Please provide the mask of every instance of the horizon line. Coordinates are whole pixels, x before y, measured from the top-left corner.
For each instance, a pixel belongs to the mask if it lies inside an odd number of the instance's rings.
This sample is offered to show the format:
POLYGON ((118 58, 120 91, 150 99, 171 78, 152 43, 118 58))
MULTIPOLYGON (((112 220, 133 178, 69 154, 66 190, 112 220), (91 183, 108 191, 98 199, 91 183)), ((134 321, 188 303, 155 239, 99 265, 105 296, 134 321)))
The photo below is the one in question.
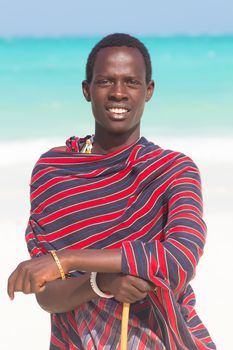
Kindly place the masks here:
MULTIPOLYGON (((32 34, 34 35, 29 34, 21 35, 22 34, 6 35, 2 35, 0 32, 0 39, 4 39, 8 40, 15 39, 53 39, 84 38, 99 38, 107 35, 110 33, 96 34, 50 34, 46 35, 32 34)), ((217 37, 215 38, 222 37, 233 37, 233 32, 231 33, 202 33, 198 34, 186 33, 164 34, 153 33, 147 34, 134 34, 128 33, 131 35, 136 37, 147 38, 164 38, 185 37, 195 38, 206 37, 217 37)))

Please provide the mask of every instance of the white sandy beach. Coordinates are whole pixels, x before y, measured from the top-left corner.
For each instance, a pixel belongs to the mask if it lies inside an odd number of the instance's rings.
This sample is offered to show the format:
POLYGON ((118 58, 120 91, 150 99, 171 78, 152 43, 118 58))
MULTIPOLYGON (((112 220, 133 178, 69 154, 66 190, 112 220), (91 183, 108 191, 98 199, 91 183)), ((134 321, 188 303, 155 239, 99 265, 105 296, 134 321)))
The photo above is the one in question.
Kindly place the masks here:
MULTIPOLYGON (((233 310, 232 288, 233 284, 232 264, 231 260, 233 248, 233 232, 231 223, 233 210, 233 158, 230 151, 233 147, 233 138, 207 138, 168 139, 160 137, 156 141, 160 146, 182 151, 190 156, 197 164, 200 170, 202 179, 204 200, 204 217, 208 227, 208 236, 204 255, 201 259, 198 267, 196 277, 192 284, 197 298, 197 311, 207 327, 219 350, 232 350, 231 334, 232 328, 232 321, 231 314, 233 310)), ((13 302, 9 300, 6 291, 7 277, 20 261, 28 259, 28 255, 24 239, 24 235, 29 209, 29 188, 30 174, 33 166, 40 154, 51 146, 55 146, 54 142, 42 141, 24 143, 13 143, 10 147, 5 144, 1 145, 0 183, 1 203, 0 218, 1 240, 1 249, 0 279, 1 290, 0 307, 2 319, 1 326, 2 333, 0 343, 0 349, 5 350, 19 349, 28 350, 46 350, 49 346, 49 335, 50 331, 49 314, 40 309, 32 295, 17 294, 13 302)), ((62 144, 60 139, 57 144, 62 144)))

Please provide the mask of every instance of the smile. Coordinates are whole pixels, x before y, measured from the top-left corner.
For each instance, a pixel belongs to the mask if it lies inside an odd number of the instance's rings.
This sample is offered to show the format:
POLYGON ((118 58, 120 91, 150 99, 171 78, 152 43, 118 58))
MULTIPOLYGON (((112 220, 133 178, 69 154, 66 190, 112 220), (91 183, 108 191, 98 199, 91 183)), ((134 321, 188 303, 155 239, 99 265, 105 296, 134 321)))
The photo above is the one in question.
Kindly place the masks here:
POLYGON ((127 118, 127 114, 131 111, 130 110, 127 105, 107 105, 106 107, 107 113, 108 111, 109 117, 113 120, 118 121, 125 120, 127 118))
POLYGON ((119 114, 124 114, 128 112, 129 110, 125 108, 118 108, 114 107, 116 108, 108 108, 108 111, 112 112, 110 113, 119 114))
POLYGON ((122 121, 126 119, 128 114, 129 110, 128 108, 120 107, 106 107, 107 111, 111 120, 116 121, 122 121))

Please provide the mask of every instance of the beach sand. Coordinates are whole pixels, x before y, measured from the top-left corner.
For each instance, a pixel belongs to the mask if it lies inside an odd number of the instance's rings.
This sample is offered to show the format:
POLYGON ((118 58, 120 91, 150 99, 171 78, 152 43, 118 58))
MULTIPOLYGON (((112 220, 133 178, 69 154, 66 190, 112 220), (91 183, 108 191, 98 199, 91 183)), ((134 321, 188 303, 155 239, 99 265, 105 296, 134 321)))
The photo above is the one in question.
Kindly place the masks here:
MULTIPOLYGON (((233 285, 232 262, 233 235, 231 222, 233 209, 233 160, 230 153, 233 145, 233 140, 228 138, 196 139, 172 139, 160 138, 157 142, 162 146, 182 151, 194 159, 200 169, 203 187, 204 205, 204 218, 208 227, 207 243, 205 248, 205 252, 198 265, 196 276, 192 284, 196 293, 197 301, 196 308, 201 318, 207 327, 218 348, 222 350, 232 350, 232 344, 231 337, 233 302, 231 294, 233 285), (203 152, 206 147, 207 151, 203 152)), ((50 327, 49 320, 49 314, 40 309, 33 295, 25 295, 17 293, 14 301, 10 301, 6 292, 7 279, 9 275, 19 262, 29 258, 24 240, 24 233, 29 211, 29 184, 32 167, 40 154, 51 146, 57 145, 52 142, 41 140, 30 145, 30 147, 24 143, 14 144, 12 148, 2 145, 1 150, 1 179, 0 183, 1 203, 0 218, 1 240, 1 249, 0 282, 1 288, 0 309, 2 314, 0 348, 4 350, 20 349, 29 350, 43 350, 49 348, 50 327)), ((61 144, 60 139, 57 144, 61 144)))

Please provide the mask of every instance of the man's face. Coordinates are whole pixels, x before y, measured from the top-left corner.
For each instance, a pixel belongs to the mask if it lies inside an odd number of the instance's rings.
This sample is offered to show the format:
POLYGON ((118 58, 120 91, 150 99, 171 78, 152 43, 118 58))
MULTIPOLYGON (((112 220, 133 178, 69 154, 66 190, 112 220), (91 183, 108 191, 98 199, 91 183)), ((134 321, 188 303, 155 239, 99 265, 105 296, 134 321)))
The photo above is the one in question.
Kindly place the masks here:
POLYGON ((139 135, 140 121, 144 108, 144 103, 151 98, 154 86, 153 81, 146 83, 146 69, 144 59, 142 55, 138 49, 125 47, 109 47, 100 50, 97 55, 94 66, 92 82, 89 85, 85 80, 83 83, 83 91, 87 100, 91 101, 93 114, 96 122, 96 130, 103 130, 115 134, 122 134, 132 132, 139 135))

